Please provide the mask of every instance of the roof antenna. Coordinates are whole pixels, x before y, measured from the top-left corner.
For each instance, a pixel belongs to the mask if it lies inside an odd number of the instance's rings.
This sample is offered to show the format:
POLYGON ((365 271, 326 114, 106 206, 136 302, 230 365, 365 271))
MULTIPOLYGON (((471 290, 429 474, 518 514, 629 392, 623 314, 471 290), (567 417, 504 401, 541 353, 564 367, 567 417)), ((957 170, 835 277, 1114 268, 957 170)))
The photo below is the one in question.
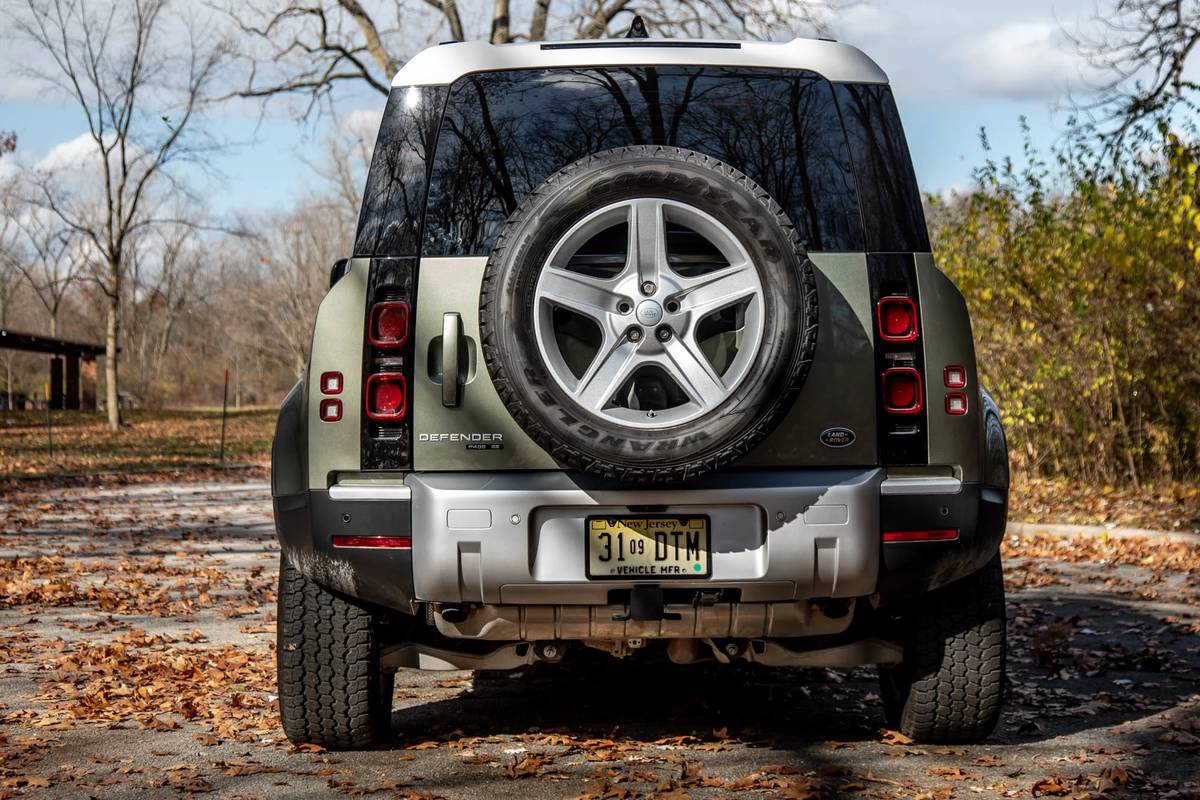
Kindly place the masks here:
POLYGON ((650 37, 643 19, 640 15, 635 15, 631 24, 624 38, 635 39, 645 39, 650 37))

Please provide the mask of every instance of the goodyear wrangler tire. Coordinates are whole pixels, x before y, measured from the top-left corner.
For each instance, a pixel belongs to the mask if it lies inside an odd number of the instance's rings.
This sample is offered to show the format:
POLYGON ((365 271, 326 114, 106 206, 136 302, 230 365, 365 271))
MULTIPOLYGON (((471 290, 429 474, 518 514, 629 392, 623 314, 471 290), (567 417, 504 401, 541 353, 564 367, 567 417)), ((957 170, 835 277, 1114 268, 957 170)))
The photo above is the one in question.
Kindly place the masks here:
POLYGON ((565 466, 624 481, 667 483, 687 480, 729 464, 752 449, 774 428, 803 386, 816 347, 818 312, 814 271, 789 219, 765 191, 732 167, 702 154, 676 148, 639 146, 614 149, 582 159, 551 176, 518 207, 499 236, 484 273, 480 313, 484 355, 494 385, 512 415, 540 446, 565 466))
POLYGON ((278 601, 276 658, 280 716, 286 737, 295 744, 316 744, 331 750, 368 748, 389 734, 395 674, 380 671, 380 622, 372 611, 328 590, 301 574, 285 557, 281 556, 278 601))
POLYGON ((888 723, 917 742, 934 744, 980 742, 989 736, 1000 718, 1006 674, 1006 615, 1001 559, 998 554, 978 572, 917 598, 900 617, 898 625, 904 650, 904 663, 879 669, 881 694, 888 723))

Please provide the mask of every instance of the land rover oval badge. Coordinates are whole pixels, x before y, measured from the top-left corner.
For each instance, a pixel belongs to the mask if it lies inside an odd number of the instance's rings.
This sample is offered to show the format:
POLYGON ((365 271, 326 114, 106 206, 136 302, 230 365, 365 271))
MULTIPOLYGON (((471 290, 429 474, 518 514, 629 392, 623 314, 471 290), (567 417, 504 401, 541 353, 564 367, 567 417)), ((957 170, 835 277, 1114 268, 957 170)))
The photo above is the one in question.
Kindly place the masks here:
POLYGON ((833 427, 821 432, 820 439, 825 446, 833 448, 842 448, 851 445, 855 440, 855 435, 853 431, 847 428, 841 427, 833 427))

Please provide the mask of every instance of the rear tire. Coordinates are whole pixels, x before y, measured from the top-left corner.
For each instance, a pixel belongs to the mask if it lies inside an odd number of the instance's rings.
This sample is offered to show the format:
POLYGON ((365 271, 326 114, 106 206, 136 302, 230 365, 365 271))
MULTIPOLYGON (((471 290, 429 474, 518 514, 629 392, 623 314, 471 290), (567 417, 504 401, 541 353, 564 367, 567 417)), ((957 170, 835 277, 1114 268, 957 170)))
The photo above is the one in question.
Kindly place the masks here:
POLYGON ((897 666, 880 667, 881 693, 888 723, 915 741, 927 743, 955 743, 978 742, 988 737, 999 720, 1005 679, 1006 633, 1005 604, 1001 562, 998 553, 984 568, 974 574, 925 595, 907 607, 900 618, 905 661, 897 666))
POLYGON ((380 645, 379 620, 371 611, 310 581, 281 555, 277 627, 277 661, 280 716, 287 739, 297 744, 316 744, 331 750, 365 748, 383 739, 389 732, 395 674, 381 672, 379 656, 380 645))

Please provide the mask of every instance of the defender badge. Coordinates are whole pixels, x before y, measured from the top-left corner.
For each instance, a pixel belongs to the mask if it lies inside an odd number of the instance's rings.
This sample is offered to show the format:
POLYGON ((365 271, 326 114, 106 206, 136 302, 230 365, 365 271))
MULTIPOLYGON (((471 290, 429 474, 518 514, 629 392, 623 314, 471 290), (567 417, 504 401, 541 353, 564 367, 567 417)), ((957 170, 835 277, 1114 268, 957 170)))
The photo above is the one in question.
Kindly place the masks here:
POLYGON ((834 427, 825 430, 820 435, 821 442, 826 446, 832 448, 843 448, 853 444, 856 438, 854 432, 848 428, 840 427, 834 427))

